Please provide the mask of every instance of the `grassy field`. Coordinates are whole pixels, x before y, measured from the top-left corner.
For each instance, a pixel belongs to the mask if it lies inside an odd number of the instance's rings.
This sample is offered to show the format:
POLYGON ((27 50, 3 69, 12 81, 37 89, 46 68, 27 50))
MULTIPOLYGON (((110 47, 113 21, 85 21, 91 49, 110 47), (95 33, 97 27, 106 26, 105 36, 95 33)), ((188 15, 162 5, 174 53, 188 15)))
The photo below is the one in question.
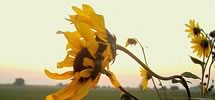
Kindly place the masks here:
MULTIPOLYGON (((58 90, 61 87, 47 86, 19 86, 5 85, 0 85, 0 100, 44 100, 45 96, 58 90)), ((119 100, 120 96, 121 93, 116 89, 108 88, 99 88, 95 90, 94 89, 90 91, 90 93, 83 99, 86 100, 119 100)), ((127 90, 141 99, 144 100, 159 100, 158 96, 156 95, 155 91, 151 90, 150 90, 146 92, 142 92, 141 90, 137 89, 129 89, 127 90)), ((167 91, 167 95, 169 99, 174 100, 183 100, 186 98, 186 94, 185 91, 181 90, 179 91, 167 91)), ((200 94, 196 92, 192 92, 192 96, 197 97, 197 95, 200 94)), ((214 94, 209 96, 212 98, 215 100, 215 95, 214 94)), ((162 93, 162 98, 164 98, 162 93)))

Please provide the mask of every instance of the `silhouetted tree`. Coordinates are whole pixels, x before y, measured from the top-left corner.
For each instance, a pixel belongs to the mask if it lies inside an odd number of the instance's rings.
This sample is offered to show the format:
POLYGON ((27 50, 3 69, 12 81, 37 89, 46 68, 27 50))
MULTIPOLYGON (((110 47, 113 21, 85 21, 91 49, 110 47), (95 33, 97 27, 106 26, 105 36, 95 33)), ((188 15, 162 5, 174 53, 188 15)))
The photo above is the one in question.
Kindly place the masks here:
POLYGON ((12 84, 17 86, 21 86, 25 85, 25 80, 22 78, 16 78, 14 83, 12 84))
POLYGON ((171 85, 170 90, 179 90, 179 87, 177 86, 172 86, 171 85))

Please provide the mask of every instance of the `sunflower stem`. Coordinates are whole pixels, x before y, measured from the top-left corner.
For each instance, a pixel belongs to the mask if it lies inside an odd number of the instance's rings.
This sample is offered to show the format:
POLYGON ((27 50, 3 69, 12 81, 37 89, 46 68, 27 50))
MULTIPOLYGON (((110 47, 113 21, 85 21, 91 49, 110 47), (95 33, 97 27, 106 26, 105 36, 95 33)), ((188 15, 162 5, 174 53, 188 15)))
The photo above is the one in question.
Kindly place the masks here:
POLYGON ((190 99, 191 97, 190 91, 185 79, 180 75, 175 75, 168 77, 164 77, 157 74, 150 69, 138 58, 132 53, 130 51, 123 47, 119 45, 116 45, 116 49, 120 50, 124 52, 134 59, 134 60, 138 63, 146 70, 152 75, 157 78, 161 80, 171 80, 177 78, 181 80, 182 82, 182 84, 185 88, 187 92, 188 100, 192 100, 190 99))
MULTIPOLYGON (((204 53, 203 57, 203 61, 205 64, 202 68, 202 75, 201 88, 201 97, 205 97, 203 96, 207 93, 203 90, 205 89, 209 88, 208 87, 209 81, 209 76, 208 78, 208 82, 206 88, 204 88, 204 83, 203 85, 204 79, 205 71, 211 55, 212 53, 212 51, 214 47, 213 43, 214 45, 215 40, 213 40, 211 50, 208 57, 206 63, 205 60, 206 56, 205 58, 205 52, 202 53, 204 53)), ((210 66, 209 67, 209 73, 211 69, 210 67, 211 67, 213 62, 213 58, 212 57, 212 61, 210 66)), ((207 91, 208 90, 206 90, 206 91, 207 91)))
POLYGON ((154 80, 152 76, 152 81, 157 94, 160 100, 162 100, 162 98, 159 92, 154 80))
POLYGON ((159 82, 161 86, 162 90, 164 94, 165 100, 167 100, 166 90, 165 92, 162 82, 158 79, 159 82))
MULTIPOLYGON (((208 89, 209 83, 210 78, 211 68, 214 62, 214 60, 212 56, 212 60, 209 66, 208 73, 208 78, 206 88, 207 89, 208 89)), ((211 50, 209 56, 207 60, 207 62, 205 66, 206 69, 206 67, 208 62, 213 51, 212 51, 214 47, 214 44, 215 40, 213 40, 211 50)), ((206 91, 203 95, 203 98, 205 96, 208 91, 206 89, 206 91)))
MULTIPOLYGON (((148 66, 146 55, 144 48, 141 43, 140 43, 138 39, 135 38, 135 39, 141 47, 144 58, 146 66, 148 66)), ((154 80, 152 76, 152 81, 155 88, 157 94, 160 100, 162 100, 161 96, 157 88, 154 80)), ((159 79, 158 78, 158 80, 159 80, 159 79)))

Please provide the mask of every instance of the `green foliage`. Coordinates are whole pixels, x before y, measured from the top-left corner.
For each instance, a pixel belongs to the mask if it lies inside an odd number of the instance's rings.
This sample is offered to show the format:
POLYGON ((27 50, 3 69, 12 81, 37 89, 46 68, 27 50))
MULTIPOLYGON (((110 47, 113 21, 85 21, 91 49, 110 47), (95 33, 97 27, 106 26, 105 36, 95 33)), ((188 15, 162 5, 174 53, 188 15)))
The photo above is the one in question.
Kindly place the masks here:
POLYGON ((194 74, 190 72, 185 72, 181 74, 183 77, 195 79, 201 79, 199 77, 194 74))
POLYGON ((196 58, 195 58, 191 56, 190 57, 193 63, 201 65, 201 67, 203 67, 205 63, 196 58))

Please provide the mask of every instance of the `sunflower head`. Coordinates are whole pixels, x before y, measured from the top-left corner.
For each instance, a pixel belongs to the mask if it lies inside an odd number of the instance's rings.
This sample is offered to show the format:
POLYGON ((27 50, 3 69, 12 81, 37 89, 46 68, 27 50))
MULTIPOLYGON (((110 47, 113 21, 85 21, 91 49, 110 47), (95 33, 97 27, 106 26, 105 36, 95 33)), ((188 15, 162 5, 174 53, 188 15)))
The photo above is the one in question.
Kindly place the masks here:
POLYGON ((195 23, 195 20, 191 20, 190 19, 189 24, 185 24, 185 26, 188 28, 185 30, 188 34, 188 37, 191 38, 192 37, 196 37, 203 34, 201 32, 201 28, 200 28, 198 23, 199 22, 195 23))
POLYGON ((215 30, 211 32, 210 33, 209 35, 213 38, 215 38, 215 30))
MULTIPOLYGON (((79 100, 83 98, 88 92, 91 86, 95 87, 99 80, 101 74, 101 70, 102 70, 109 66, 109 62, 112 61, 116 54, 116 50, 115 48, 116 44, 116 40, 105 28, 104 20, 103 16, 98 14, 88 5, 83 4, 81 9, 77 7, 72 7, 73 9, 76 13, 76 15, 70 15, 70 19, 67 19, 75 25, 76 30, 73 32, 65 31, 67 32, 59 31, 56 33, 63 34, 66 38, 68 42, 68 43, 66 47, 67 54, 64 60, 60 62, 57 64, 57 68, 69 67, 73 67, 73 70, 61 74, 53 73, 52 73, 47 70, 45 70, 46 75, 51 78, 54 79, 72 79, 72 82, 67 86, 61 90, 48 96, 47 96, 46 100, 79 100)), ((114 81, 114 83, 117 87, 119 85, 118 81, 114 81)), ((111 77, 112 81, 117 79, 115 77, 111 77)))
POLYGON ((140 69, 142 80, 141 85, 143 89, 143 90, 147 90, 148 83, 148 79, 149 81, 152 77, 152 75, 148 73, 145 69, 141 68, 140 69))
POLYGON ((193 48, 193 52, 196 52, 197 54, 197 56, 201 57, 202 55, 206 57, 208 57, 211 50, 211 48, 209 40, 204 36, 199 36, 191 39, 193 40, 190 42, 194 45, 190 48, 193 48))

